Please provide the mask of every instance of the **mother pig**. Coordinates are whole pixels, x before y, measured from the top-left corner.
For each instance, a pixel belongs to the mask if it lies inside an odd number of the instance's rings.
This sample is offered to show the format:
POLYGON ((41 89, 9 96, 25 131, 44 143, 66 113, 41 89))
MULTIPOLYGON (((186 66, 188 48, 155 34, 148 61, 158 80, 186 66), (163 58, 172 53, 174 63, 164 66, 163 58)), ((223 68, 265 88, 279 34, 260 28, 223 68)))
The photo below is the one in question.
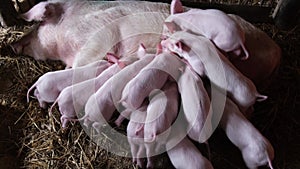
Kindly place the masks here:
POLYGON ((38 27, 19 41, 13 44, 12 47, 17 54, 21 53, 27 55, 32 56, 36 59, 45 60, 45 59, 62 60, 69 67, 74 67, 81 66, 99 59, 103 58, 108 51, 117 55, 124 55, 131 54, 137 51, 139 44, 143 43, 148 48, 154 48, 159 41, 163 23, 165 18, 169 15, 169 5, 161 3, 141 2, 97 2, 73 0, 68 1, 64 0, 48 0, 50 1, 40 3, 36 5, 29 11, 20 16, 27 21, 39 21, 40 23, 38 27))

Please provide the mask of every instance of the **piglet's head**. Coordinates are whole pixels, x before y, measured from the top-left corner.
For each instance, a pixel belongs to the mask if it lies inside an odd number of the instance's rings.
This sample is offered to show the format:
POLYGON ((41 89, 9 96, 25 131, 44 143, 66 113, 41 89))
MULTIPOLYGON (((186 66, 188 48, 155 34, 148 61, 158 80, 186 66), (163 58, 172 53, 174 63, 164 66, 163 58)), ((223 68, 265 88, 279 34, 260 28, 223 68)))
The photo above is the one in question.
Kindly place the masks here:
POLYGON ((190 48, 184 44, 181 40, 174 39, 171 37, 165 40, 162 40, 161 43, 163 50, 168 51, 174 52, 174 53, 178 54, 178 55, 183 57, 188 54, 188 53, 190 50, 190 48))
POLYGON ((162 36, 161 39, 163 39, 163 40, 169 37, 174 33, 177 31, 181 30, 180 29, 175 23, 171 22, 165 22, 163 26, 162 36))

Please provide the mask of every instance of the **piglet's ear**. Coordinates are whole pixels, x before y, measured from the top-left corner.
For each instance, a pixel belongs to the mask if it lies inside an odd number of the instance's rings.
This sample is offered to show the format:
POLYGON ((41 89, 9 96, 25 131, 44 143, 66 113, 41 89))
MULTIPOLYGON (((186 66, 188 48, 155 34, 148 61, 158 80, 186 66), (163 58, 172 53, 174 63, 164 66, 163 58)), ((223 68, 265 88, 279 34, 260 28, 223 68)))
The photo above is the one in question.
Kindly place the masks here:
POLYGON ((158 55, 162 53, 162 46, 160 42, 158 45, 157 43, 156 51, 156 55, 158 55))
POLYGON ((189 52, 191 49, 186 45, 182 42, 181 41, 177 41, 176 43, 175 41, 173 48, 174 48, 173 51, 180 55, 181 55, 185 52, 189 52))
POLYGON ((142 58, 146 53, 146 49, 143 43, 142 42, 139 46, 137 53, 138 58, 142 58))
POLYGON ((177 30, 176 27, 175 23, 171 22, 165 22, 164 24, 171 34, 172 33, 173 33, 177 30))
POLYGON ((182 4, 180 0, 172 0, 170 7, 171 16, 172 15, 178 13, 182 13, 184 11, 183 8, 182 4))
POLYGON ((183 48, 183 46, 181 42, 179 40, 176 44, 175 42, 176 47, 182 50, 183 48))
POLYGON ((119 57, 112 53, 107 53, 106 56, 107 60, 112 63, 118 63, 119 59, 119 57))

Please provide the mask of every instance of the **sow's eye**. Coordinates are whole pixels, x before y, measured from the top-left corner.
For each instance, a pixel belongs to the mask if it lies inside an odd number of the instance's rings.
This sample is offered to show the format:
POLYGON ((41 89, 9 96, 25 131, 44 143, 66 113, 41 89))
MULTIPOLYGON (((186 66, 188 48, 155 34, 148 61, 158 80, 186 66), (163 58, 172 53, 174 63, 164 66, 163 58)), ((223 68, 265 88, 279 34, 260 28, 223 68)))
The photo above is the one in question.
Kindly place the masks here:
POLYGON ((10 45, 12 49, 15 52, 13 53, 20 54, 24 54, 24 53, 30 45, 31 44, 31 40, 34 38, 36 31, 37 33, 38 26, 39 25, 35 26, 34 26, 27 31, 29 32, 25 33, 25 34, 22 38, 15 42, 14 42, 10 45))
POLYGON ((15 54, 20 54, 24 53, 25 50, 26 52, 26 48, 28 48, 30 44, 30 41, 28 40, 22 39, 18 41, 13 43, 10 45, 12 49, 15 54))

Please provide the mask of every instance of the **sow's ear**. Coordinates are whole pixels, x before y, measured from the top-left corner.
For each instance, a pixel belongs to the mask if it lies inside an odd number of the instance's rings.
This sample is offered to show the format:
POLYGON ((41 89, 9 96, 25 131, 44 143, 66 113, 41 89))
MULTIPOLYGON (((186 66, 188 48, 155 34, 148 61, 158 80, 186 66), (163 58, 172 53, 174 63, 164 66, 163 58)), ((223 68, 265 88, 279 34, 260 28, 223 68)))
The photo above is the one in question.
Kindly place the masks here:
POLYGON ((23 14, 20 15, 20 17, 29 22, 34 21, 45 21, 53 19, 55 19, 61 16, 63 12, 63 9, 60 3, 54 3, 44 2, 40 2, 32 8, 27 12, 23 14))

